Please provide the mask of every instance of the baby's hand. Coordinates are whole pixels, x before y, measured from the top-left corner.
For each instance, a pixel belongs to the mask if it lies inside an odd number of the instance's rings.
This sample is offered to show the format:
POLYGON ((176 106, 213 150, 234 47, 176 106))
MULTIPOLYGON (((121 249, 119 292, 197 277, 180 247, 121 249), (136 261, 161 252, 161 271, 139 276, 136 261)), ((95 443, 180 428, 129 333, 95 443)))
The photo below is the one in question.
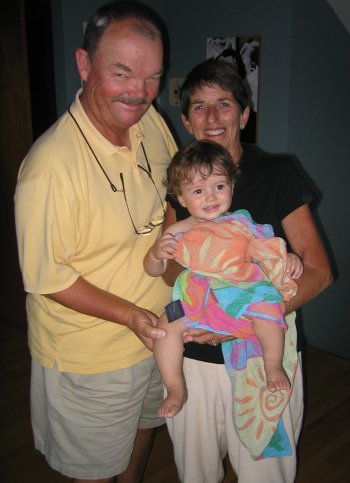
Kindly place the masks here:
POLYGON ((152 251, 155 258, 160 259, 174 259, 175 257, 178 242, 171 233, 165 233, 154 245, 152 251))
POLYGON ((293 253, 287 253, 286 269, 286 273, 293 279, 297 279, 302 275, 303 271, 303 263, 300 257, 297 255, 293 253))

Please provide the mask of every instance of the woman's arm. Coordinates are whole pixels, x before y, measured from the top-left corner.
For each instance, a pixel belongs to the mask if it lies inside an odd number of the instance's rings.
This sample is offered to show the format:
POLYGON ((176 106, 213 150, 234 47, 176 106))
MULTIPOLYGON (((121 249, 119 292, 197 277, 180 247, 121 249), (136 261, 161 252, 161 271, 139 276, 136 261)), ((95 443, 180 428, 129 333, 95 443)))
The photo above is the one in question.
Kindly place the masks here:
POLYGON ((296 281, 298 285, 298 292, 289 302, 285 302, 285 314, 289 313, 305 304, 314 298, 333 283, 333 277, 328 257, 324 246, 312 216, 310 209, 308 205, 303 205, 285 217, 282 221, 282 225, 288 240, 292 249, 302 260, 304 267, 304 271, 300 278, 296 281))

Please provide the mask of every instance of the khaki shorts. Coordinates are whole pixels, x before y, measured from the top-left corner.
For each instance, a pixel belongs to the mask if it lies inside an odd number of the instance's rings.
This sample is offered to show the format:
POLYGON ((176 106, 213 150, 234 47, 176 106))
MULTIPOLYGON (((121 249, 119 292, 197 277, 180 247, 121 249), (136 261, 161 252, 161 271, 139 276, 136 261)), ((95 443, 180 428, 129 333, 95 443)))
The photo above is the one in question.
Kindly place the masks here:
POLYGON ((165 423, 162 418, 157 417, 157 411, 163 398, 163 390, 159 373, 155 365, 153 357, 151 357, 129 368, 92 375, 83 375, 68 373, 60 373, 56 368, 46 369, 32 359, 31 400, 31 413, 35 447, 43 453, 51 467, 68 477, 82 479, 97 479, 111 477, 124 471, 128 465, 133 447, 135 436, 138 428, 152 428, 165 423))

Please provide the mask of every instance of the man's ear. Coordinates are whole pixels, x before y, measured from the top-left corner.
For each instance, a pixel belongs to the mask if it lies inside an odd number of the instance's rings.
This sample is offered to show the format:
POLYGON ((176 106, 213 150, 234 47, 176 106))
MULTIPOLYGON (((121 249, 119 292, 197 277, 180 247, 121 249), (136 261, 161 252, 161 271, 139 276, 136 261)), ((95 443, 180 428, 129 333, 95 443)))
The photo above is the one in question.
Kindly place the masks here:
POLYGON ((88 76, 91 64, 90 61, 88 54, 84 49, 80 48, 76 50, 76 61, 78 72, 82 81, 86 81, 86 80, 88 76))
POLYGON ((189 133, 193 135, 193 131, 191 123, 188 120, 184 114, 181 114, 181 118, 184 126, 189 133))

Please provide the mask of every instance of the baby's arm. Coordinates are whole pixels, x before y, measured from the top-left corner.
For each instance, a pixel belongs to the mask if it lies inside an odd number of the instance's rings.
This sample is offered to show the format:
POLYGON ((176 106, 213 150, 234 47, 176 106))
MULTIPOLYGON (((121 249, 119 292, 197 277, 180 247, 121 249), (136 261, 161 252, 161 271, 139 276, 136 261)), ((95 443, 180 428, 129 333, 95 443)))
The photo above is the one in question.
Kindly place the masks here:
POLYGON ((292 279, 297 279, 302 275, 304 267, 301 258, 297 255, 293 253, 287 253, 286 268, 286 273, 289 274, 292 279))
POLYGON ((143 262, 146 273, 151 276, 158 276, 162 275, 165 271, 167 266, 167 259, 174 259, 176 251, 177 244, 177 240, 175 239, 173 234, 168 231, 163 234, 163 235, 160 239, 155 242, 153 246, 149 249, 145 257, 143 262))
POLYGON ((149 250, 144 259, 144 268, 147 274, 151 276, 158 276, 163 275, 167 267, 167 259, 174 259, 175 257, 177 246, 177 240, 175 237, 176 234, 186 232, 196 224, 192 216, 168 226, 163 235, 149 250))

